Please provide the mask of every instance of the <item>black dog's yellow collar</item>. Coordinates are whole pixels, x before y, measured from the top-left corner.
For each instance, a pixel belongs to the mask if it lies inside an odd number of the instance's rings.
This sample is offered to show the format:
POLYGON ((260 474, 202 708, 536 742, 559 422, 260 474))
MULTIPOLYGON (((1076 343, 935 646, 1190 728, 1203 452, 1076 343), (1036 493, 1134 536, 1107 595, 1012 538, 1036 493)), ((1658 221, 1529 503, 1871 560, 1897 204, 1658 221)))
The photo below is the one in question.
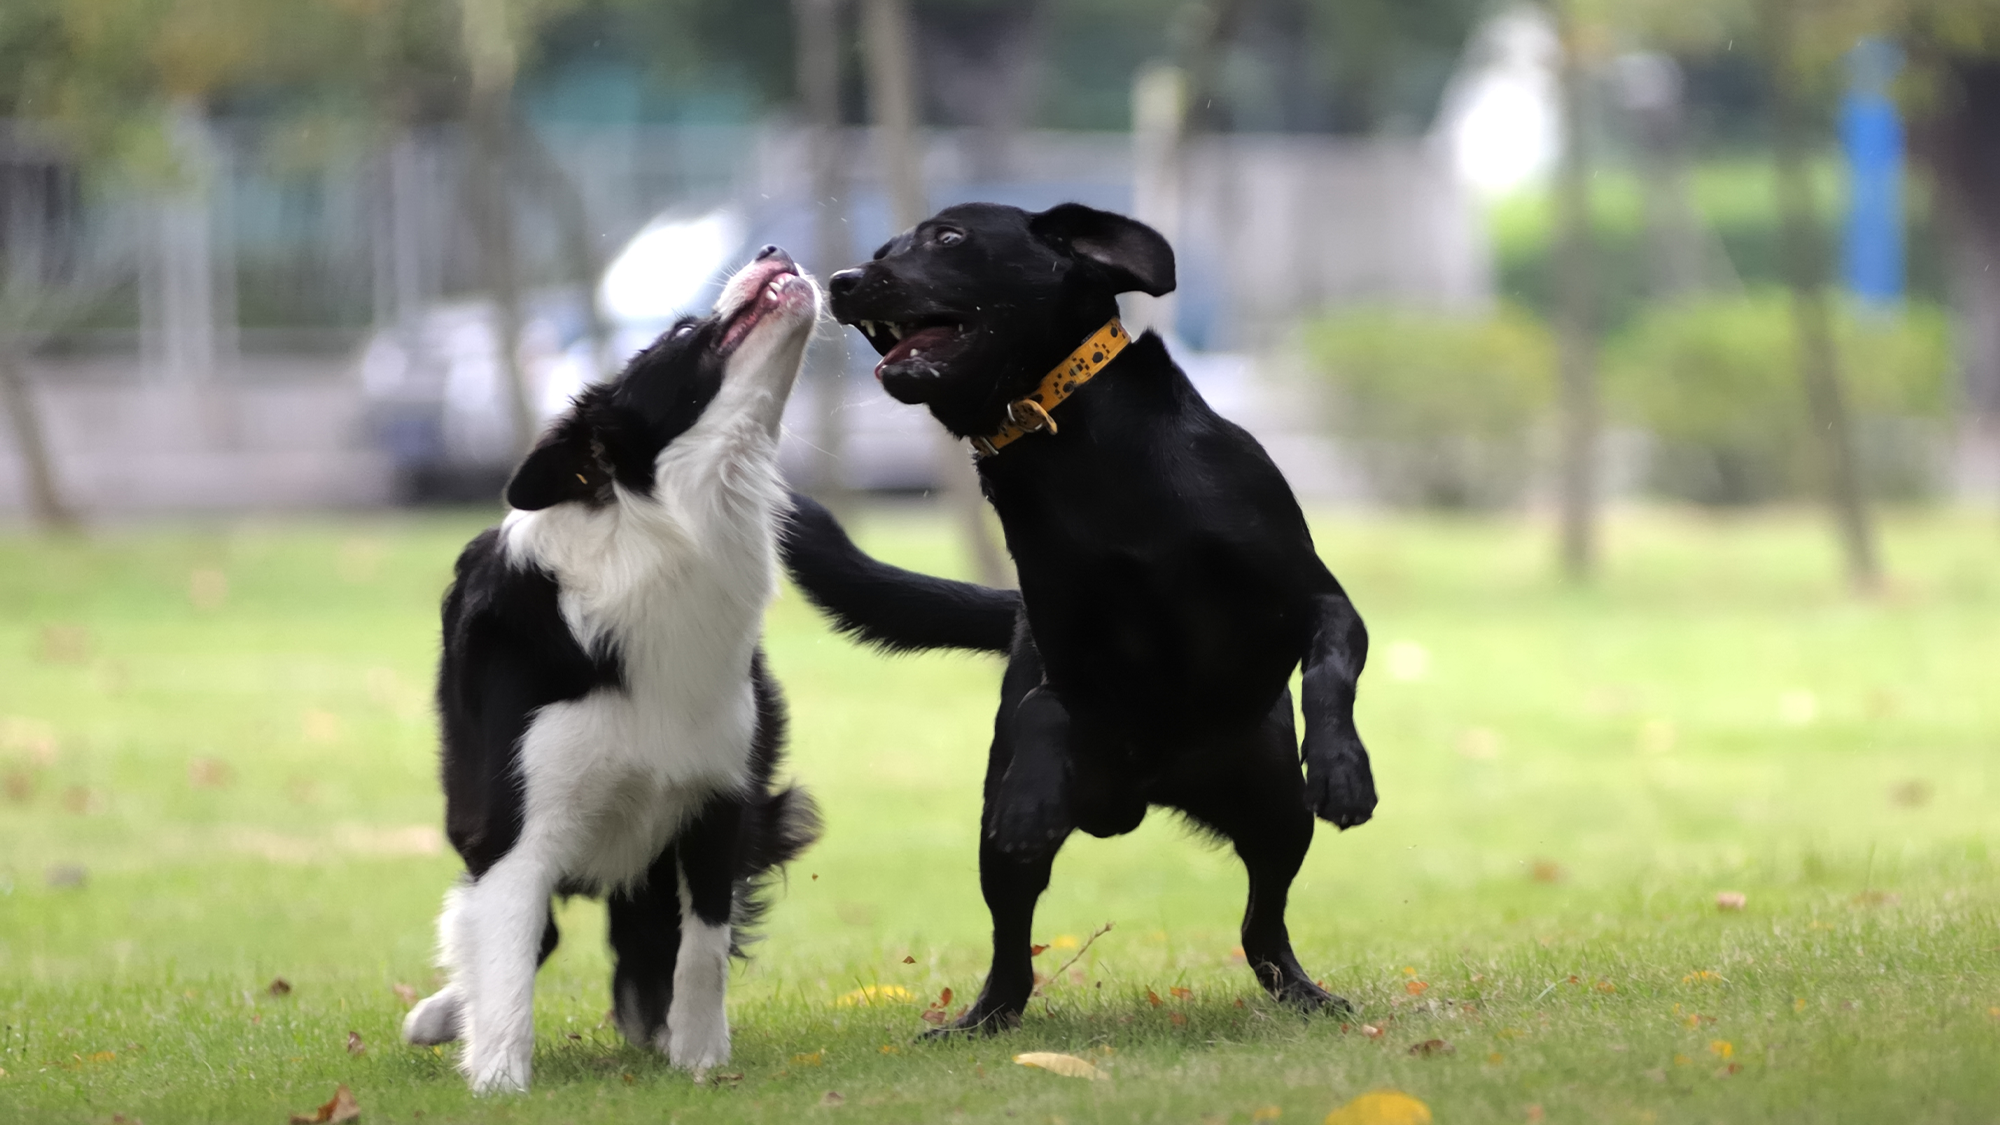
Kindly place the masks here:
POLYGON ((1007 419, 995 434, 972 438, 972 444, 982 455, 991 456, 1023 435, 1045 430, 1053 435, 1059 429, 1050 412, 1111 362, 1130 341, 1118 318, 1114 316, 1043 378, 1039 386, 1027 396, 1009 404, 1007 419))

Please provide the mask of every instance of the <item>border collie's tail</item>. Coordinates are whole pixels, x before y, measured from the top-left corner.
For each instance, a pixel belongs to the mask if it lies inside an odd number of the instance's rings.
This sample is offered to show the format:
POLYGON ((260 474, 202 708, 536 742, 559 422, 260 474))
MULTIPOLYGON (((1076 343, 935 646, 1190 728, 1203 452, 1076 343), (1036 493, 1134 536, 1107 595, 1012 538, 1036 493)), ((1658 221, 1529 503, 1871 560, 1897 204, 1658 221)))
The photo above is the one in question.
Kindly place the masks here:
POLYGON ((854 544, 826 507, 794 492, 792 513, 780 532, 780 548, 788 573, 813 604, 831 619, 836 629, 869 645, 895 653, 948 647, 1003 653, 1010 649, 1021 604, 1018 592, 934 577, 895 567, 869 557, 854 544))

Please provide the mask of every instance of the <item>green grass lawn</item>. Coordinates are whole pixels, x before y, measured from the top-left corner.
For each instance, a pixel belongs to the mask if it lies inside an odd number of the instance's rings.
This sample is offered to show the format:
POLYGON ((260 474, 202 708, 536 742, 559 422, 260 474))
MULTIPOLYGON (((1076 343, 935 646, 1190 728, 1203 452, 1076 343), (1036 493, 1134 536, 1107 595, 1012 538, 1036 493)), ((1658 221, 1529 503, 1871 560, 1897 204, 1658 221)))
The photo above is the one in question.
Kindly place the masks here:
MULTIPOLYGON (((1842 595, 1825 528, 1804 514, 1723 521, 1656 512, 1615 518, 1602 583, 1576 591, 1552 579, 1550 536, 1529 524, 1347 516, 1318 521, 1319 546, 1366 614, 1376 643, 1360 706, 1383 800, 1374 822, 1344 835, 1324 826, 1295 890, 1290 923, 1302 960, 1360 1009, 1355 1017, 1305 1020, 1269 1005, 1234 952, 1241 867, 1160 814, 1128 838, 1070 843, 1037 920, 1048 971, 1102 924, 1114 924, 1007 1037, 914 1045, 921 1010, 948 987, 961 1005, 981 984, 987 920, 975 883, 976 796, 999 665, 973 657, 876 658, 830 637, 793 595, 773 609, 768 646, 792 702, 792 768, 819 796, 828 833, 793 871, 754 960, 733 982, 736 1079, 700 1088, 604 1026, 608 976, 599 906, 577 900, 561 909, 565 941, 539 979, 534 1092, 474 1102, 443 1052, 400 1045, 398 984, 431 989, 431 921, 457 863, 441 845, 429 689, 440 587, 480 515, 104 530, 79 543, 0 536, 0 1122, 281 1122, 350 1085, 368 1121, 1316 1122, 1361 1092, 1393 1086, 1428 1103, 1438 1122, 2000 1122, 2000 528, 1987 516, 1907 513, 1886 524, 1893 593, 1866 603, 1842 595), (1089 1082, 1012 1064, 1034 1049, 1088 1056, 1108 1078, 1089 1082)), ((858 523, 867 546, 914 566, 958 568, 941 524, 880 511, 858 523)))

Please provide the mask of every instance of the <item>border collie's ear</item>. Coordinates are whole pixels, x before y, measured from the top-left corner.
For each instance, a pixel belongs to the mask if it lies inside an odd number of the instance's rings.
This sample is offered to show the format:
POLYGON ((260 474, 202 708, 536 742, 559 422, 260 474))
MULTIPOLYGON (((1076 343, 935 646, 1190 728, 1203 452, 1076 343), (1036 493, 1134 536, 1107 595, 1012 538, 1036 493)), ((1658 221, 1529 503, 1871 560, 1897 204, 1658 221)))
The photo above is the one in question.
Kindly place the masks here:
POLYGON ((1147 225, 1124 216, 1074 203, 1063 203, 1030 217, 1031 232, 1067 249, 1076 256, 1088 260, 1108 273, 1118 292, 1137 291, 1156 297, 1174 291, 1176 284, 1174 252, 1164 237, 1147 225))
POLYGON ((592 454, 588 432, 579 427, 565 426, 546 436, 516 470, 505 491, 505 500, 511 508, 527 511, 539 510, 567 501, 589 499, 597 495, 602 485, 607 483, 607 473, 592 454))

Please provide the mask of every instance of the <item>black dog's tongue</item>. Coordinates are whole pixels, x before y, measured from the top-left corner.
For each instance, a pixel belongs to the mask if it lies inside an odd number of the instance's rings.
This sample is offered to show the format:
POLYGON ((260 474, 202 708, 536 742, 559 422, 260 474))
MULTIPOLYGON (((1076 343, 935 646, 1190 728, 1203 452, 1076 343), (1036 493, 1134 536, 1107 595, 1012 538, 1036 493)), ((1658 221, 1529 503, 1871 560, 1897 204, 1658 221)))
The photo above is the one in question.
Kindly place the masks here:
POLYGON ((876 367, 875 372, 878 380, 885 367, 930 351, 952 339, 956 334, 956 330, 949 326, 937 326, 916 330, 903 337, 886 353, 876 367))

